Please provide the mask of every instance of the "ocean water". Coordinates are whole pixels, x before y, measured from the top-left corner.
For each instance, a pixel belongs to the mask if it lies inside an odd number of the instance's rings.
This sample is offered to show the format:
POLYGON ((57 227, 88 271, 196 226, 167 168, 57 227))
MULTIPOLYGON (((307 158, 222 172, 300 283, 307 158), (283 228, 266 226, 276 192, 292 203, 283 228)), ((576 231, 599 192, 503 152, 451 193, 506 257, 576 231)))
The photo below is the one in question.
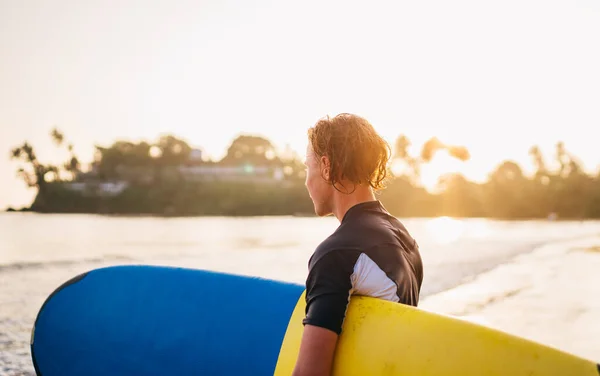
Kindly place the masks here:
MULTIPOLYGON (((208 217, 174 218, 148 217, 120 217, 92 215, 64 215, 24 213, 9 213, 0 215, 0 270, 38 268, 53 265, 86 263, 100 261, 118 264, 131 263, 164 264, 224 271, 303 283, 306 275, 308 258, 319 243, 335 230, 338 224, 334 217, 208 217)), ((484 219, 455 219, 442 217, 432 219, 414 218, 400 219, 419 244, 424 264, 425 276, 423 291, 425 295, 449 288, 521 253, 530 251, 543 244, 600 233, 600 221, 500 221, 484 219)))
MULTIPOLYGON (((303 283, 306 276, 308 260, 315 247, 339 225, 335 218, 289 217, 195 217, 189 218, 121 217, 90 215, 44 215, 32 213, 0 213, 0 376, 34 375, 28 347, 31 327, 39 308, 47 296, 61 283, 79 273, 100 266, 122 264, 156 264, 215 270, 303 283)), ((433 219, 415 218, 401 219, 420 245, 425 275, 422 291, 423 297, 455 287, 471 280, 478 275, 547 244, 600 234, 600 221, 499 221, 483 219, 454 219, 442 217, 433 219)))

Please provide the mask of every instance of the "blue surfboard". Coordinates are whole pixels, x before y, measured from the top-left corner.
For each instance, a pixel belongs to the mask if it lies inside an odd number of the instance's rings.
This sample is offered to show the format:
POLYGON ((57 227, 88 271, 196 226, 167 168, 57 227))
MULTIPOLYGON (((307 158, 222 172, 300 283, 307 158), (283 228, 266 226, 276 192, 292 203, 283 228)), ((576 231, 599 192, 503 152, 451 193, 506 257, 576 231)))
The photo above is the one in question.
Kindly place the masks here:
POLYGON ((36 373, 44 376, 99 375, 273 375, 279 353, 291 315, 303 291, 304 286, 259 278, 192 269, 138 265, 140 266, 117 266, 97 269, 75 277, 58 288, 49 296, 40 309, 32 332, 31 353, 36 373))

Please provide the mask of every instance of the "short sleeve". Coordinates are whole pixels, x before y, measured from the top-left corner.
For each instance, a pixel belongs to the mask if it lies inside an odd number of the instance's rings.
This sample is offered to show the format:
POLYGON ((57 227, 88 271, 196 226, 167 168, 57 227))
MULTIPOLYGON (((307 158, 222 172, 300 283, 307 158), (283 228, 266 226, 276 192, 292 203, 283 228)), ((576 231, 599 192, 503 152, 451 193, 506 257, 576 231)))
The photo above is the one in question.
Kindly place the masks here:
POLYGON ((341 334, 343 324, 352 288, 351 277, 355 263, 358 258, 359 253, 354 251, 336 250, 327 253, 315 262, 310 268, 306 283, 306 316, 302 323, 322 327, 341 334))

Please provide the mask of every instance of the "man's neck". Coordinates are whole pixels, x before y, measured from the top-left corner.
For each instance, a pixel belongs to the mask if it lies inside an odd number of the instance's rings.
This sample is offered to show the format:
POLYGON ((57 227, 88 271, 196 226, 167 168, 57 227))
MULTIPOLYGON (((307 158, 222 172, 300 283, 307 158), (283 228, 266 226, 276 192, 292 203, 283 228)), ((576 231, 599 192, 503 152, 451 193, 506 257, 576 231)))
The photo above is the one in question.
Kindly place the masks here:
POLYGON ((370 187, 358 186, 354 192, 350 194, 346 194, 341 192, 335 192, 334 197, 333 209, 332 211, 334 216, 341 222, 345 215, 348 210, 352 207, 358 204, 365 202, 371 201, 375 201, 376 199, 370 187))

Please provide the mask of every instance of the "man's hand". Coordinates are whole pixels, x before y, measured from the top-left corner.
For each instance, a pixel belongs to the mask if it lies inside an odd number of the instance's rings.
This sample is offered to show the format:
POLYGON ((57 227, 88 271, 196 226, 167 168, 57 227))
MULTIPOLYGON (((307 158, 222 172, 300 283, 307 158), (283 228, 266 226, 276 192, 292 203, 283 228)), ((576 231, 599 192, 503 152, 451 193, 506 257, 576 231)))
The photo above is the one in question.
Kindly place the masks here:
POLYGON ((338 337, 337 333, 327 329, 307 324, 304 329, 297 361, 292 376, 329 376, 331 373, 334 355, 338 337))

